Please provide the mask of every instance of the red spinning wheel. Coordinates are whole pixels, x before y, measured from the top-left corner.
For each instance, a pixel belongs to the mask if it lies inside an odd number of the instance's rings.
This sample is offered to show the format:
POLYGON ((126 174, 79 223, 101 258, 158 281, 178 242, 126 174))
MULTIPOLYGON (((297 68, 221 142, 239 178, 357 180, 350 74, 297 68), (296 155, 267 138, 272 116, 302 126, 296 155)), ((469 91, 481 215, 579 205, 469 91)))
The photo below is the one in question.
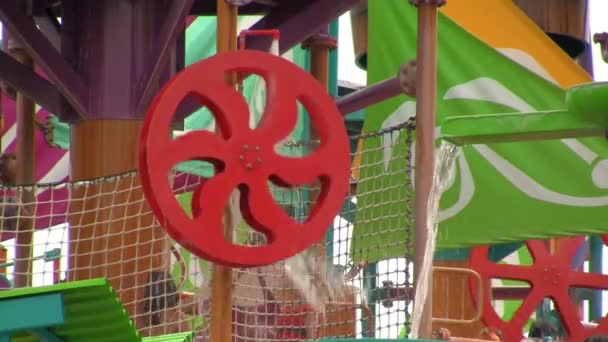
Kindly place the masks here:
POLYGON ((156 217, 177 242, 201 258, 233 267, 250 267, 266 265, 292 256, 302 251, 320 239, 337 214, 348 191, 350 168, 349 142, 342 118, 333 100, 316 80, 299 67, 280 57, 261 52, 239 51, 214 56, 189 67, 172 79, 158 94, 146 116, 140 141, 140 170, 144 193, 156 217), (194 193, 192 204, 193 218, 187 217, 175 198, 168 176, 173 167, 179 163, 191 160, 207 161, 213 163, 217 171, 216 175, 202 184, 194 193), (268 185, 269 181, 281 186, 294 187, 312 183, 319 179, 321 186, 320 196, 305 223, 297 222, 285 213, 275 201, 268 185), (194 97, 214 114, 221 136, 205 131, 192 131, 173 140, 168 134, 173 115, 181 101, 187 96, 194 97), (269 244, 253 247, 236 245, 224 240, 223 229, 224 208, 232 191, 237 188, 241 191, 240 207, 245 220, 250 226, 266 235, 269 244), (298 120, 297 100, 305 107, 319 135, 321 145, 310 155, 300 158, 280 156, 275 151, 275 145, 290 135, 298 120), (256 74, 264 78, 267 88, 266 110, 257 129, 250 129, 248 104, 236 90, 225 83, 225 73, 256 74))
MULTIPOLYGON (((569 288, 608 289, 608 275, 584 272, 572 269, 572 262, 585 237, 575 237, 559 239, 558 249, 554 254, 550 254, 547 244, 542 241, 527 241, 526 245, 529 250, 533 260, 533 265, 518 265, 494 263, 488 260, 489 246, 473 248, 470 257, 470 267, 481 276, 484 285, 484 296, 482 320, 485 325, 495 327, 500 330, 505 341, 521 341, 523 328, 532 314, 544 298, 551 298, 554 302, 562 323, 569 337, 568 341, 582 341, 586 338, 598 334, 608 334, 608 318, 603 318, 597 327, 591 330, 585 330, 582 324, 577 309, 569 295, 569 288), (491 282, 492 278, 524 281, 530 284, 530 292, 509 321, 504 321, 495 311, 491 302, 491 282)), ((472 298, 477 298, 478 287, 471 280, 470 285, 472 298)), ((608 239, 604 236, 604 243, 608 239)))

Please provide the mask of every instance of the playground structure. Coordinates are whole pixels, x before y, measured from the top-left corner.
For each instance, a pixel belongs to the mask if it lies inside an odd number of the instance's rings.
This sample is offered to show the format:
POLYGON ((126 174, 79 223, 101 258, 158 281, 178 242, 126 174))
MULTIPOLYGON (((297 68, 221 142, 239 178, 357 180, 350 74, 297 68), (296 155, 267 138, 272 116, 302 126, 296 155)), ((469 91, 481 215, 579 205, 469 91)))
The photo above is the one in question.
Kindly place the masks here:
MULTIPOLYGON (((605 136, 608 87, 605 82, 568 87, 561 108, 464 116, 456 115, 435 121, 437 95, 437 8, 445 1, 417 1, 418 57, 393 67, 397 76, 345 95, 339 93, 336 75, 336 25, 333 19, 358 4, 354 17, 367 13, 360 1, 299 1, 287 6, 278 1, 133 1, 105 0, 87 4, 65 0, 57 3, 8 1, 0 3, 0 18, 6 31, 0 61, 0 76, 5 80, 3 108, 17 113, 8 127, 16 126, 15 160, 3 159, 0 232, 3 241, 13 240, 11 261, 0 250, 0 268, 11 267, 11 290, 0 292, 0 317, 19 307, 13 319, 0 322, 0 341, 134 340, 201 341, 303 340, 329 338, 396 338, 400 331, 413 329, 411 337, 440 338, 434 331, 448 326, 454 340, 491 339, 482 328, 499 328, 505 341, 519 340, 532 313, 547 296, 554 300, 565 333, 573 340, 608 331, 600 311, 596 327, 583 322, 570 298, 576 295, 597 300, 598 291, 578 292, 570 288, 608 289, 608 277, 581 270, 588 250, 603 242, 579 236, 596 230, 554 232, 549 243, 529 239, 525 243, 535 263, 531 267, 493 264, 521 249, 524 238, 497 231, 509 245, 485 246, 473 235, 470 244, 454 238, 454 246, 467 249, 464 263, 459 250, 439 250, 432 265, 441 188, 461 151, 450 145, 435 159, 435 141, 445 141, 458 146, 605 136), (43 146, 44 157, 65 160, 58 147, 48 147, 35 125, 35 102, 56 116, 55 131, 68 127, 70 181, 60 178, 41 183, 37 164, 43 146), (418 99, 413 116, 376 130, 362 130, 345 116, 402 94, 418 99), (217 17, 217 55, 185 67, 187 49, 185 27, 195 25, 192 15, 217 17), (45 250, 42 259, 54 261, 52 286, 39 287, 41 272, 34 264, 35 236, 47 231, 46 245, 59 243, 67 258, 66 283, 60 285, 58 255, 45 250), (510 322, 497 315, 493 303, 527 297, 510 322), (533 288, 489 285, 495 277, 528 282, 533 288), (239 33, 239 14, 266 16, 239 33), (379 231, 400 234, 403 238, 370 243, 379 231), (49 311, 31 316, 33 302, 44 303, 49 311), (211 122, 207 127, 188 126, 194 119, 211 122), (383 177, 373 174, 373 168, 383 168, 383 177), (296 61, 300 53, 308 62, 296 61), (382 159, 389 150, 390 162, 382 159)), ((377 62, 378 56, 358 54, 358 64, 367 68, 377 62)))
MULTIPOLYGON (((42 260, 44 263, 51 262, 52 264, 52 283, 56 284, 60 282, 61 272, 60 262, 61 250, 59 249, 51 249, 53 250, 46 251, 40 256, 32 258, 32 261, 42 260)), ((0 265, 0 284, 0 288, 6 289, 11 288, 12 284, 10 282, 6 277, 7 272, 7 268, 14 266, 14 262, 6 262, 7 253, 6 249, 2 249, 4 250, 0 250, 0 261, 4 261, 0 265)))

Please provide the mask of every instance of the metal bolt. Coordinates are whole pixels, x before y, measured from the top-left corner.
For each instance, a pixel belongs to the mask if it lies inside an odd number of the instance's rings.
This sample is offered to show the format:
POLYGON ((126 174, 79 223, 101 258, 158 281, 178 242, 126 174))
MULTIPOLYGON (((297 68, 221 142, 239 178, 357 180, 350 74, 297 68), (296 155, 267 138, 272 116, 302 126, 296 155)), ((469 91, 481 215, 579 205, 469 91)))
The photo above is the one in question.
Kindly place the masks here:
POLYGON ((255 146, 255 149, 258 153, 260 151, 260 147, 259 146, 255 146))
POLYGON ((254 166, 250 163, 247 163, 246 166, 247 169, 252 169, 253 167, 254 166))
POLYGON ((244 151, 248 151, 249 148, 248 145, 244 145, 243 148, 244 151))
POLYGON ((245 158, 245 156, 244 155, 240 155, 239 159, 240 157, 240 160, 244 160, 245 158))
POLYGON ((262 160, 263 162, 262 158, 259 158, 259 156, 256 160, 258 164, 262 164, 262 160))

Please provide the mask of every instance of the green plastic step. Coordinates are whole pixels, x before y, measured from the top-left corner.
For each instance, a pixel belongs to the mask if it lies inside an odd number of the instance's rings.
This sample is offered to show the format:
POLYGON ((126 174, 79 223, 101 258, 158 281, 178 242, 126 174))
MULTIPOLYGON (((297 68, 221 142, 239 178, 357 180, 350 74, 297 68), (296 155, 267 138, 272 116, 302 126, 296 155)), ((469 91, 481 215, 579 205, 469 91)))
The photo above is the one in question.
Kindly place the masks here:
POLYGON ((356 339, 352 338, 354 339, 326 339, 316 340, 316 342, 439 342, 439 340, 416 339, 380 339, 368 338, 356 339))
POLYGON ((190 332, 186 333, 178 333, 152 337, 147 337, 143 338, 143 342, 190 342, 194 341, 194 334, 193 332, 190 332))
POLYGON ((457 145, 481 144, 526 141, 592 137, 604 136, 608 125, 608 82, 594 82, 574 86, 566 90, 565 100, 566 108, 561 110, 484 115, 472 115, 446 118, 441 124, 441 133, 440 138, 457 145))
POLYGON ((482 115, 456 116, 445 119, 441 124, 441 134, 439 138, 457 145, 483 144, 543 140, 550 140, 570 138, 578 138, 604 136, 606 128, 592 122, 584 120, 565 110, 555 110, 555 111, 482 115))
MULTIPOLYGON (((21 300, 25 301, 46 298, 50 301, 58 295, 62 298, 64 317, 47 317, 57 322, 64 321, 61 325, 38 327, 47 330, 61 341, 85 342, 138 342, 142 341, 114 290, 106 279, 94 279, 60 284, 49 286, 9 290, 0 292, 0 304, 21 300)), ((12 342, 39 342, 40 338, 30 335, 31 328, 26 331, 12 331, 12 342)), ((3 317, 16 317, 22 315, 19 311, 26 306, 12 306, 11 312, 3 312, 9 310, 0 308, 3 317), (12 316, 4 316, 8 313, 12 316)), ((38 311, 30 313, 32 317, 38 312, 44 313, 45 308, 40 304, 38 311)), ((170 339, 158 341, 189 341, 186 339, 170 339)), ((7 326, 8 322, 3 325, 7 326)))

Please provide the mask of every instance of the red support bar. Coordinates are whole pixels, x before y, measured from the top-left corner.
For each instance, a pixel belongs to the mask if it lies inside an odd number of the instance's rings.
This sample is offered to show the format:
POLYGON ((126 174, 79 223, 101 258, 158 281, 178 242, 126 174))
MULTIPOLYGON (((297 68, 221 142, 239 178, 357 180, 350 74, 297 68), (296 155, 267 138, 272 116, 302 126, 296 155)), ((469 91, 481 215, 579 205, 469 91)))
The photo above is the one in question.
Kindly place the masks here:
POLYGON ((261 29, 257 30, 243 30, 239 35, 239 50, 246 49, 246 36, 272 36, 273 41, 278 41, 280 38, 280 31, 276 29, 261 29))
POLYGON ((53 284, 58 284, 60 281, 60 271, 61 273, 60 266, 60 258, 59 258, 53 261, 53 284))
MULTIPOLYGON (((277 29, 261 29, 257 30, 253 29, 249 29, 241 31, 238 37, 238 50, 246 50, 246 38, 249 36, 272 36, 272 43, 269 52, 274 54, 279 55, 279 50, 278 46, 280 37, 280 31, 277 29)), ((243 90, 243 81, 247 75, 241 74, 237 74, 237 83, 239 90, 243 90)))
MULTIPOLYGON (((4 264, 7 263, 7 250, 2 246, 0 246, 0 264, 4 264)), ((0 268, 0 273, 1 275, 5 275, 6 273, 6 268, 0 268)))

